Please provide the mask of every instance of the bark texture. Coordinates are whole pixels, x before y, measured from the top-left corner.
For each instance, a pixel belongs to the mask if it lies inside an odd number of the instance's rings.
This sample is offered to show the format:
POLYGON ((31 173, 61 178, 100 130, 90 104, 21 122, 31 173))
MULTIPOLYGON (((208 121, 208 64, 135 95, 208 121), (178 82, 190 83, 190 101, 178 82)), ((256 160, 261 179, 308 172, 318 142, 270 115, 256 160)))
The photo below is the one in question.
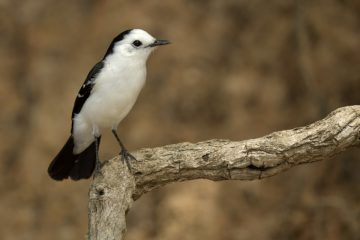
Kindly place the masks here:
POLYGON ((216 181, 223 180, 252 180, 266 178, 282 172, 296 165, 327 159, 352 147, 360 146, 360 105, 340 108, 332 112, 325 118, 307 126, 273 133, 260 138, 241 141, 220 140, 215 139, 197 143, 181 143, 154 148, 142 149, 132 154, 139 160, 132 163, 132 175, 127 169, 126 165, 117 157, 105 162, 99 171, 95 175, 89 194, 89 228, 88 239, 97 240, 123 239, 126 231, 126 214, 133 202, 145 193, 168 183, 196 179, 207 179, 216 181))

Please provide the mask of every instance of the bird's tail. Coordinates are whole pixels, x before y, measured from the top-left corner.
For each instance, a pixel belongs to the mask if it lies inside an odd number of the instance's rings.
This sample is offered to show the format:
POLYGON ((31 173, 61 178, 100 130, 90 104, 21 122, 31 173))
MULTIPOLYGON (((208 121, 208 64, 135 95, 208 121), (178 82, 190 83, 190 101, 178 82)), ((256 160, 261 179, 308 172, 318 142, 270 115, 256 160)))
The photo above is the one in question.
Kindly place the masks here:
POLYGON ((72 136, 70 136, 65 145, 53 160, 50 164, 48 168, 48 172, 49 176, 55 180, 59 181, 65 179, 69 177, 73 180, 88 179, 92 174, 94 170, 96 163, 96 154, 97 156, 96 141, 97 141, 99 147, 100 141, 100 137, 95 140, 92 144, 79 154, 73 154, 74 145, 74 141, 72 136))

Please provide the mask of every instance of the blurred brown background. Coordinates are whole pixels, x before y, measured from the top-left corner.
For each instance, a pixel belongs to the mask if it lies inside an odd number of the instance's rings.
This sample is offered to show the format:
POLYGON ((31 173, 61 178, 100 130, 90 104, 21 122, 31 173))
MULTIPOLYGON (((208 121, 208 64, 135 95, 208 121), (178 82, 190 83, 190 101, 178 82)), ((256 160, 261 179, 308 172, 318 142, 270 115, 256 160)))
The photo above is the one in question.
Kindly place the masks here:
MULTIPOLYGON (((130 150, 185 141, 194 142, 214 138, 225 138, 237 140, 259 137, 274 131, 304 125, 321 118, 337 107, 360 103, 360 0, 284 0, 262 1, 258 0, 194 1, 134 1, 98 0, 62 1, 0 0, 0 70, 1 74, 0 97, 1 110, 0 179, 0 239, 11 240, 43 239, 66 240, 84 239, 87 229, 87 196, 89 181, 73 182, 55 182, 49 179, 46 172, 48 164, 63 145, 69 134, 71 110, 77 92, 89 70, 103 55, 113 37, 127 28, 143 28, 155 36, 171 40, 174 44, 158 49, 149 60, 147 84, 132 112, 120 126, 119 131, 130 150)), ((209 240, 286 239, 360 239, 360 162, 359 149, 355 149, 331 160, 298 167, 272 178, 253 182, 223 182, 197 181, 173 184, 147 194, 137 202, 128 216, 128 240, 186 240, 205 239, 209 240)), ((114 138, 107 132, 101 146, 101 159, 109 159, 120 151, 114 138)))

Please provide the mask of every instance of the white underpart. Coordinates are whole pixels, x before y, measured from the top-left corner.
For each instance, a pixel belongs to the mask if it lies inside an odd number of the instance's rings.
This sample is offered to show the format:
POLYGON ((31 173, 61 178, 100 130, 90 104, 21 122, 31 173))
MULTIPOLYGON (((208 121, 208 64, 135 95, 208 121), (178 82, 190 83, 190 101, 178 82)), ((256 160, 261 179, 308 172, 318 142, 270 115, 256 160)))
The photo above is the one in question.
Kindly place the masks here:
MULTIPOLYGON (((94 141, 95 137, 100 136, 103 129, 116 129, 118 125, 126 116, 134 105, 139 94, 144 85, 146 77, 146 61, 153 48, 144 49, 139 55, 139 52, 134 53, 135 49, 129 44, 124 44, 116 48, 115 52, 104 60, 104 67, 97 76, 91 94, 84 104, 80 112, 74 118, 74 126, 73 130, 74 144, 74 153, 77 154, 83 151, 94 141)), ((155 41, 149 34, 148 42, 155 41)))

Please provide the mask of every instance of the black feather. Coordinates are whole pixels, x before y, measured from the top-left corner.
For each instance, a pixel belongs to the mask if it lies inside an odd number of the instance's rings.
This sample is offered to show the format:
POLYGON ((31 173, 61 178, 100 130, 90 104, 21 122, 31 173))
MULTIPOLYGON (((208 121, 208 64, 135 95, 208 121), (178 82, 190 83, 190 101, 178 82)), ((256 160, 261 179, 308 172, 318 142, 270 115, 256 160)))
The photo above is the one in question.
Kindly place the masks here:
MULTIPOLYGON (((82 153, 78 154, 73 154, 74 143, 72 135, 68 140, 64 146, 58 154, 53 160, 50 164, 48 170, 48 175, 55 180, 61 180, 69 178, 69 177, 74 180, 86 179, 91 176, 95 168, 97 155, 95 141, 86 149, 82 153)), ((99 145, 100 141, 100 137, 96 139, 99 145)))
MULTIPOLYGON (((74 116, 80 112, 84 104, 90 95, 93 87, 95 83, 95 78, 104 66, 104 63, 101 61, 96 64, 91 70, 88 74, 84 83, 80 89, 75 101, 72 113, 72 119, 73 121, 74 116)), ((72 122, 71 133, 73 133, 73 122, 72 122)))
POLYGON ((130 33, 133 29, 129 29, 127 30, 126 30, 121 33, 115 37, 112 41, 105 54, 103 59, 107 58, 105 57, 113 53, 113 50, 116 43, 124 39, 125 36, 130 33))

